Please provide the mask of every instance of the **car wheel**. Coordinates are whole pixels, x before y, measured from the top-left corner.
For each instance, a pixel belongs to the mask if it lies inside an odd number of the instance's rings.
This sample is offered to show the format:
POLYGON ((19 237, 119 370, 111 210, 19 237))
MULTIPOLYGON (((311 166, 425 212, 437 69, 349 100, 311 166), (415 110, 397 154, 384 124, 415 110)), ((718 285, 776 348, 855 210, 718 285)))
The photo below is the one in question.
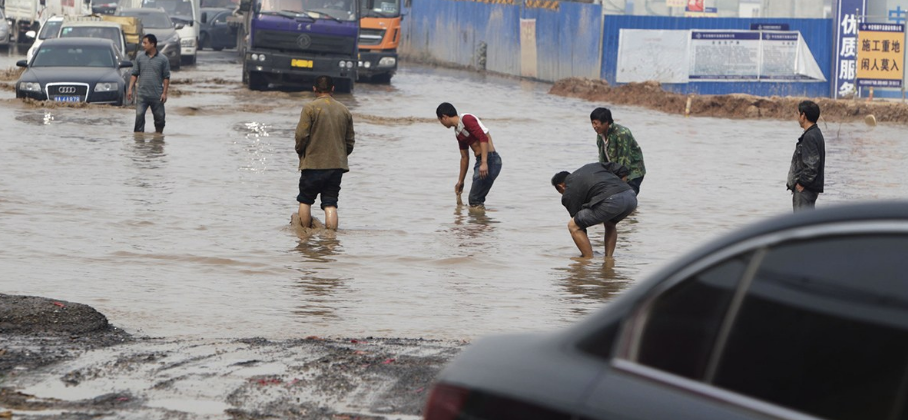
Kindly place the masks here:
POLYGON ((209 36, 206 32, 202 32, 199 37, 198 51, 199 50, 201 50, 207 47, 207 48, 211 48, 210 43, 209 36))
POLYGON ((181 65, 181 62, 182 58, 181 58, 177 60, 171 65, 172 69, 176 70, 180 69, 181 65))

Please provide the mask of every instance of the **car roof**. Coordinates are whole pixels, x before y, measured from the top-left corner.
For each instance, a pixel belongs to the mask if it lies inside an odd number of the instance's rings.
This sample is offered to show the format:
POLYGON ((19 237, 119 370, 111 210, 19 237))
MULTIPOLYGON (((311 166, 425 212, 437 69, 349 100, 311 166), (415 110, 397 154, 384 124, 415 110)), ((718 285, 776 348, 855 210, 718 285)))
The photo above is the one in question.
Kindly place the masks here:
POLYGON ((67 46, 113 46, 113 41, 108 39, 96 38, 74 37, 70 38, 56 38, 45 40, 42 44, 42 46, 52 46, 56 45, 67 46))
POLYGON ((65 21, 61 27, 112 27, 117 28, 122 30, 122 26, 118 23, 106 21, 65 21))
POLYGON ((117 14, 125 13, 148 14, 155 14, 159 13, 167 15, 166 11, 160 8, 123 8, 118 10, 117 14))

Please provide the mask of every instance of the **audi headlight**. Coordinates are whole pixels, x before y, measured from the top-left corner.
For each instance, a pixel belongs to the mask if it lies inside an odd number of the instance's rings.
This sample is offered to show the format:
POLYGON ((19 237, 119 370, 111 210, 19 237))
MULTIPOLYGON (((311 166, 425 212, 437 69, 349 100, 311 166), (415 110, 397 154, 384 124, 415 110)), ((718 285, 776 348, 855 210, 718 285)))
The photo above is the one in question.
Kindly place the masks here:
POLYGON ((165 43, 178 43, 178 45, 181 41, 180 38, 178 34, 174 33, 174 35, 173 35, 166 40, 165 43))
POLYGON ((94 92, 107 92, 114 91, 118 90, 118 84, 114 83, 99 83, 95 85, 94 92))
POLYGON ((394 57, 384 57, 382 58, 381 58, 378 64, 379 67, 391 67, 395 65, 396 63, 396 58, 394 57))
POLYGON ((34 82, 22 82, 19 86, 21 91, 41 92, 41 88, 40 83, 34 82))

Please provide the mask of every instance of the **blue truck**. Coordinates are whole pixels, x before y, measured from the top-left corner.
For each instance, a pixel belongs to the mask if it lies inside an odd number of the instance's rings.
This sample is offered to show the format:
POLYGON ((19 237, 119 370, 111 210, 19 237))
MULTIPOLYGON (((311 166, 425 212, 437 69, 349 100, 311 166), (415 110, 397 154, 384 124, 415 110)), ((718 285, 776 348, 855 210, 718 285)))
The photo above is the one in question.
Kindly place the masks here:
POLYGON ((360 15, 359 0, 242 0, 239 7, 243 22, 238 31, 238 49, 243 61, 243 83, 253 90, 262 90, 271 85, 308 87, 318 75, 333 76, 337 92, 352 92, 357 77, 359 24, 360 15))

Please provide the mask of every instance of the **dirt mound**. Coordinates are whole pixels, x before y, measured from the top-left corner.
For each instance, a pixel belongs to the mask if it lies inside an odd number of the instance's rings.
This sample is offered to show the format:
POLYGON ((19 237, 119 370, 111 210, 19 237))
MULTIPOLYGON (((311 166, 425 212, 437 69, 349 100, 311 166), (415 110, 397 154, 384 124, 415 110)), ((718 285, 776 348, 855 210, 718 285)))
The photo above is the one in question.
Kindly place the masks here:
POLYGON ((684 114, 690 99, 690 115, 738 119, 778 119, 789 120, 795 118, 798 103, 805 99, 811 99, 819 104, 821 111, 821 118, 830 122, 846 122, 866 120, 872 114, 877 122, 908 124, 908 104, 900 102, 853 100, 836 100, 827 98, 777 97, 762 97, 744 94, 716 95, 687 95, 665 91, 658 82, 631 83, 613 87, 603 80, 580 78, 570 78, 557 81, 548 93, 556 95, 579 98, 594 102, 640 106, 668 113, 684 114))
POLYGON ((109 328, 108 320, 105 316, 87 305, 30 296, 17 296, 0 294, 0 334, 79 334, 105 330, 109 328))

